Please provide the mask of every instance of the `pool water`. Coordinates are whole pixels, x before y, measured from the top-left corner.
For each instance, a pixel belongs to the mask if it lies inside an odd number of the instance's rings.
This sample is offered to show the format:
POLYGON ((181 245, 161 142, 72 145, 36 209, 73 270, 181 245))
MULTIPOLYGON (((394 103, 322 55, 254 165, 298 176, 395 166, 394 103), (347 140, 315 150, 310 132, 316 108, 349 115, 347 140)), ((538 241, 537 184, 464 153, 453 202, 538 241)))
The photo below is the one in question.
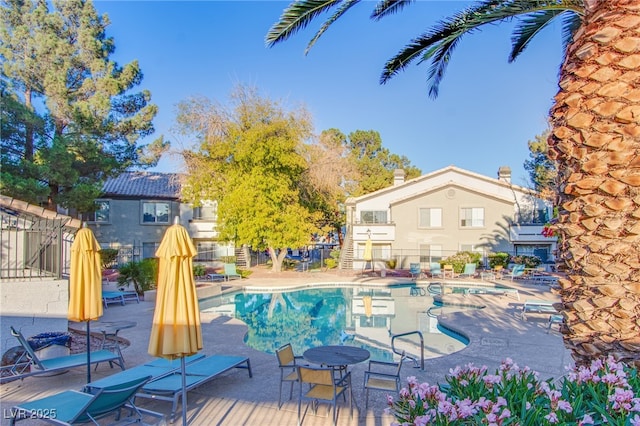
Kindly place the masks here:
MULTIPOLYGON (((333 283, 335 284, 306 286, 302 288, 273 291, 253 288, 200 300, 200 311, 218 313, 241 319, 249 327, 244 343, 257 350, 273 354, 277 348, 286 343, 291 343, 296 354, 301 354, 308 348, 323 345, 351 345, 369 349, 372 359, 392 360, 392 339, 395 348, 419 360, 421 351, 418 331, 423 335, 425 349, 425 358, 443 356, 460 350, 467 345, 464 336, 449 332, 438 325, 432 296, 426 292, 415 292, 415 285, 367 287, 333 283), (393 338, 393 336, 406 333, 410 335, 393 338)), ((459 311, 470 308, 451 306, 439 306, 436 314, 459 311)))

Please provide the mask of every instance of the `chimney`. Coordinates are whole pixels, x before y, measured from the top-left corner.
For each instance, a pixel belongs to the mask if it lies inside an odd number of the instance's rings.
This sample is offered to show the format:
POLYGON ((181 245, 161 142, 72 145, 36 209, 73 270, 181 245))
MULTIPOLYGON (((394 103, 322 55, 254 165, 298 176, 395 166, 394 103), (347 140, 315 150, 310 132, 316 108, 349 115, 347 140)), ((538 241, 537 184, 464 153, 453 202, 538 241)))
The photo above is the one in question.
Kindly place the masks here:
POLYGON ((393 174, 394 178, 393 186, 397 186, 403 184, 405 180, 405 171, 402 169, 395 169, 393 174))
POLYGON ((511 170, 509 166, 501 166, 498 171, 498 180, 501 180, 506 182, 510 184, 511 182, 511 170))

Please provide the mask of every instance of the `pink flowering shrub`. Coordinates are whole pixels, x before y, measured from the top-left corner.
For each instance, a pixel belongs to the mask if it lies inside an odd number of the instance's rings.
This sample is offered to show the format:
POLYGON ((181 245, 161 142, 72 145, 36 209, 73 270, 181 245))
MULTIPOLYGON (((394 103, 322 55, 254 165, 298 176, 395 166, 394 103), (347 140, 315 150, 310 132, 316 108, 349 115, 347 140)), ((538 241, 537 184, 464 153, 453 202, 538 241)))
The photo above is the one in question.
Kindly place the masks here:
POLYGON ((510 359, 506 359, 494 374, 489 374, 486 367, 477 367, 472 364, 450 370, 446 384, 440 387, 418 382, 415 377, 408 377, 408 387, 402 389, 397 400, 388 397, 388 411, 398 421, 392 425, 488 425, 493 426, 516 425, 577 425, 640 426, 640 398, 635 393, 640 390, 640 379, 636 370, 616 361, 610 357, 604 360, 596 360, 589 366, 572 369, 568 374, 556 382, 538 380, 538 374, 527 367, 521 368, 510 359))

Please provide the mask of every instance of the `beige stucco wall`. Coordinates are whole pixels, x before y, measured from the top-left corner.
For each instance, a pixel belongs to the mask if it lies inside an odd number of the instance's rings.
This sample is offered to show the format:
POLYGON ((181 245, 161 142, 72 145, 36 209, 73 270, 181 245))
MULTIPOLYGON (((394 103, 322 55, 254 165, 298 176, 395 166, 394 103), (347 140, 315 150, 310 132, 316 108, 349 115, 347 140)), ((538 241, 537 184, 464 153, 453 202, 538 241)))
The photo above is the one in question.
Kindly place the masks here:
MULTIPOLYGON (((513 202, 464 188, 451 184, 398 202, 391 205, 391 220, 396 226, 396 239, 393 243, 394 253, 405 249, 409 252, 417 253, 421 245, 441 245, 444 258, 461 250, 461 245, 486 245, 486 252, 509 250, 508 219, 512 219, 514 214, 514 207, 513 202), (461 228, 460 223, 460 208, 484 207, 484 227, 476 228, 461 228), (436 228, 419 228, 419 208, 442 208, 442 227, 436 228)), ((420 261, 418 255, 412 255, 416 258, 403 259, 403 263, 416 262, 420 261)))
POLYGON ((40 333, 49 332, 68 331, 67 313, 69 292, 67 279, 57 280, 43 280, 3 280, 0 284, 0 330, 1 334, 0 353, 4 354, 8 349, 19 344, 11 335, 9 327, 12 326, 22 332, 26 338, 40 333))

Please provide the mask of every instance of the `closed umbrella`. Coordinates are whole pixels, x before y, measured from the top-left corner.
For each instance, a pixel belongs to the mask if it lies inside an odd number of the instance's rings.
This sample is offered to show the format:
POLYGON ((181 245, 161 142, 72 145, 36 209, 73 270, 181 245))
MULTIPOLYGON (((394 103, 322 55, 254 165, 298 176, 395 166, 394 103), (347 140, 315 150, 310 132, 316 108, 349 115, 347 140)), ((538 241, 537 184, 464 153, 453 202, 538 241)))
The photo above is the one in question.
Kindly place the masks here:
POLYGON ((187 402, 184 357, 197 353, 203 347, 202 340, 200 316, 193 272, 193 258, 197 253, 195 248, 185 228, 178 224, 178 217, 174 224, 168 228, 155 255, 159 258, 156 302, 148 350, 149 354, 170 359, 181 358, 182 388, 182 409, 183 425, 187 425, 187 402))
POLYGON ((374 266, 372 261, 373 259, 372 246, 372 242, 370 238, 369 237, 366 241, 364 251, 363 258, 365 261, 365 268, 366 266, 366 262, 371 262, 372 270, 373 271, 374 270, 374 266))
POLYGON ((91 368, 90 321, 98 319, 103 314, 102 295, 102 274, 101 270, 100 247, 92 231, 84 225, 77 233, 71 247, 71 259, 69 283, 70 298, 69 299, 68 320, 81 322, 86 321, 87 346, 87 383, 91 382, 91 368))

